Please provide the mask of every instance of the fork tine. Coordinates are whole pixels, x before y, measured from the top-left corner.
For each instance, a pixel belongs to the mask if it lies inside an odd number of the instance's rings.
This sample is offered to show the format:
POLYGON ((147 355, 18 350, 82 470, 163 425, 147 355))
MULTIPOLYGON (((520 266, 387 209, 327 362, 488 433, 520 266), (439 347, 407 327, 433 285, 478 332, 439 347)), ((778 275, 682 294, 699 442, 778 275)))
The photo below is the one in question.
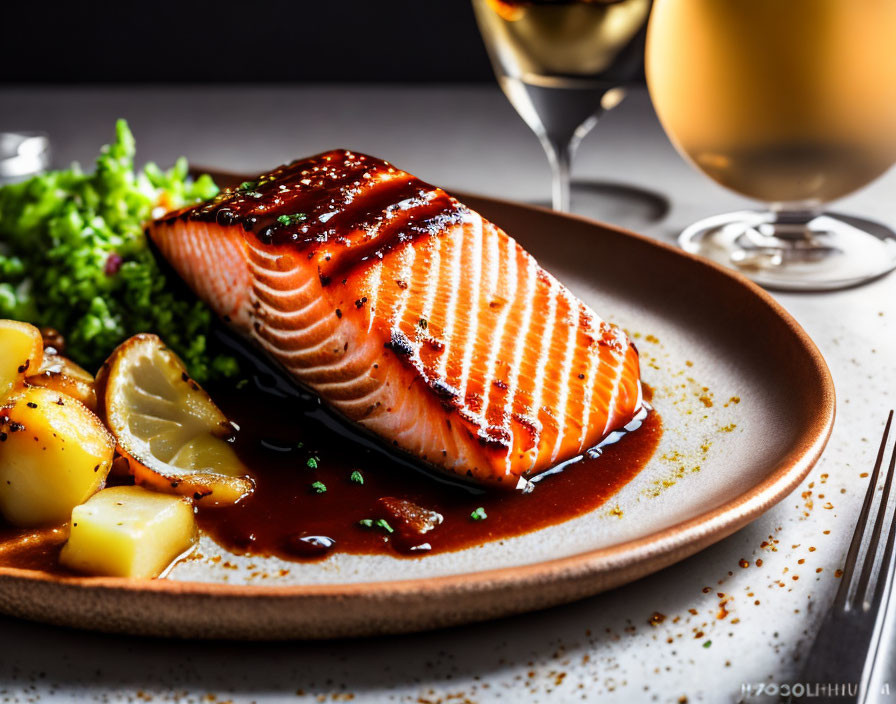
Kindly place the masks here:
POLYGON ((891 598, 896 585, 896 515, 889 519, 889 500, 896 474, 896 446, 891 450, 882 497, 878 505, 873 533, 868 539, 869 545, 862 562, 861 576, 855 572, 868 527, 868 520, 875 501, 880 473, 887 450, 895 413, 892 409, 888 415, 876 461, 856 528, 847 556, 843 577, 833 605, 825 615, 803 667, 803 679, 809 682, 828 681, 835 672, 838 681, 860 683, 858 698, 849 700, 868 704, 881 646, 884 622, 888 619, 891 598), (880 539, 885 526, 887 535, 880 571, 874 570, 880 550, 880 539), (871 596, 866 600, 868 583, 873 576, 875 581, 871 596), (858 602, 863 608, 854 608, 858 602))
MULTIPOLYGON (((869 541, 857 588, 852 602, 853 606, 859 606, 865 610, 870 609, 870 602, 866 599, 869 582, 874 574, 874 570, 879 549, 879 544, 888 509, 889 497, 892 485, 893 475, 893 462, 891 461, 887 473, 871 537, 869 541)), ((884 572, 885 578, 888 567, 888 561, 882 563, 881 568, 884 572)), ((892 531, 888 528, 888 534, 892 531)))
MULTIPOLYGON (((879 573, 871 595, 863 604, 866 615, 873 616, 874 624, 862 674, 861 695, 859 701, 863 704, 869 704, 871 697, 870 683, 878 666, 884 625, 887 620, 893 588, 893 583, 896 578, 896 564, 893 560, 894 543, 896 543, 896 512, 889 522, 887 539, 879 573)), ((891 451, 885 489, 881 501, 879 512, 879 519, 887 512, 888 495, 896 472, 896 444, 891 451)), ((870 548, 866 561, 866 568, 869 562, 873 565, 876 555, 871 553, 870 548)))
MULTIPOLYGON (((882 573, 875 587, 871 600, 871 608, 878 608, 884 593, 888 580, 893 578, 891 565, 896 537, 896 511, 895 509, 889 527, 888 535, 884 555, 881 564, 882 573)), ((896 444, 891 453, 887 477, 887 488, 888 490, 896 474, 896 444)), ((882 512, 887 507, 882 507, 882 512)))
POLYGON ((884 454, 893 418, 893 411, 891 410, 888 416, 877 458, 871 477, 855 532, 852 539, 843 570, 843 578, 834 601, 834 608, 845 609, 855 572, 856 564, 866 529, 871 506, 875 495, 884 454))

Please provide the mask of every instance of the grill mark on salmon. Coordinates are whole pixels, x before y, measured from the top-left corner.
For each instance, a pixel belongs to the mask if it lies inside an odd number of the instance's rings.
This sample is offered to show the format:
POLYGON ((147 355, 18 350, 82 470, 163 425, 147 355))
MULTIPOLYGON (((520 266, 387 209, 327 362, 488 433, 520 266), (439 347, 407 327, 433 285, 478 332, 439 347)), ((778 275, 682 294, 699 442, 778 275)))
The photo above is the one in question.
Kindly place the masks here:
POLYGON ((161 253, 204 301, 342 415, 435 467, 492 485, 514 488, 526 478, 576 456, 634 418, 641 404, 637 350, 620 330, 604 322, 534 261, 510 236, 444 192, 379 159, 337 149, 283 166, 235 189, 225 189, 212 201, 168 214, 150 225, 148 232, 161 253))

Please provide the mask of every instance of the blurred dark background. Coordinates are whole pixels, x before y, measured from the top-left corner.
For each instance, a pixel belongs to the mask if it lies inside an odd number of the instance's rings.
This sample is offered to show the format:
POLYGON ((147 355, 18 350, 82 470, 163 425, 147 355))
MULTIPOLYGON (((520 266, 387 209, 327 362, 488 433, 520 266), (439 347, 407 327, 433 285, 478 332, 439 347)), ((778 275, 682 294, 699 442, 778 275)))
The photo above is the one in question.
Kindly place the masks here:
POLYGON ((2 4, 4 66, 0 75, 0 82, 149 82, 276 82, 405 81, 450 82, 491 81, 493 77, 468 0, 272 0, 257 2, 136 2, 41 3, 33 1, 2 4))

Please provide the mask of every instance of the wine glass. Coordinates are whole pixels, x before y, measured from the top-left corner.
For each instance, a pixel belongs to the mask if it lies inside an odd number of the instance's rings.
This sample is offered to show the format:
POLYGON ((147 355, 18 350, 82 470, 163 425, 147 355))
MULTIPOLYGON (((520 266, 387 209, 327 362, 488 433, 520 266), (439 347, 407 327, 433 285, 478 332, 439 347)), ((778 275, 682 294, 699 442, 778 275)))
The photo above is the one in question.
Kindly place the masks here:
POLYGON ((655 0, 648 28, 646 66, 649 91, 660 119, 673 144, 697 168, 723 186, 765 204, 764 210, 729 213, 708 218, 686 228, 678 239, 683 248, 731 266, 764 285, 780 289, 826 290, 856 285, 896 268, 896 236, 889 227, 864 218, 823 212, 823 205, 867 185, 887 170, 896 159, 896 51, 892 42, 896 25, 896 1, 881 0, 655 0))
POLYGON ((555 210, 570 211, 570 173, 572 157, 579 143, 595 124, 601 113, 614 107, 624 98, 626 86, 639 77, 643 63, 643 50, 650 0, 473 0, 475 15, 500 86, 518 113, 539 138, 550 160, 553 176, 552 203, 555 210))

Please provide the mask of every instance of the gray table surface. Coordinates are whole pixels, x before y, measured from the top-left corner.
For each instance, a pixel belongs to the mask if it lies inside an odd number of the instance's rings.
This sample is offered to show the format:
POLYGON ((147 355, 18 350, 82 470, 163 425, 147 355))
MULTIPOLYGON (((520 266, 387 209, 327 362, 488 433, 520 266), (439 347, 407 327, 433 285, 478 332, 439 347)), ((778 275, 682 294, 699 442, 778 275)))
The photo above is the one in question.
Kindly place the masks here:
MULTIPOLYGON (((800 658, 838 584, 834 571, 841 565, 860 505, 886 409, 896 404, 896 275, 862 287, 830 294, 776 296, 817 342, 830 365, 838 391, 837 423, 823 459, 797 491, 748 527, 694 557, 625 588, 563 607, 495 622, 412 636, 326 643, 251 644, 177 642, 97 635, 0 618, 0 702, 265 701, 451 702, 702 701, 775 701, 768 696, 742 695, 742 686, 794 681, 800 658), (668 616, 658 627, 647 624, 654 610, 668 616), (733 597, 721 611, 717 590, 733 597)), ((198 164, 251 172, 328 148, 343 146, 383 156, 429 181, 452 188, 526 201, 545 202, 550 174, 538 143, 495 87, 302 86, 274 87, 225 86, 166 88, 0 88, 0 129, 40 129, 51 133, 57 165, 77 160, 88 166, 99 145, 110 139, 114 117, 127 116, 137 137, 139 157, 166 165, 182 153, 198 164)), ((680 159, 664 137, 645 94, 637 92, 602 120, 582 145, 575 164, 574 208, 579 212, 667 240, 696 218, 745 206, 746 202, 709 182, 680 159)), ((896 224, 895 171, 836 207, 896 224)), ((896 698, 896 656, 889 654, 879 682, 890 681, 896 698)))

